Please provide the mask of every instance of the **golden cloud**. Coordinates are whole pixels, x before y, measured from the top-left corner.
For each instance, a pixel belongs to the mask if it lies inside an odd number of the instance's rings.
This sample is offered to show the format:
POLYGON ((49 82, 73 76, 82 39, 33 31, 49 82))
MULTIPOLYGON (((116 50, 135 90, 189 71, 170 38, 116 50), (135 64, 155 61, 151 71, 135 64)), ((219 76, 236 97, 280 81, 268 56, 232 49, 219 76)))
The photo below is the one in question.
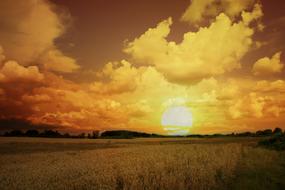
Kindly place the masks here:
POLYGON ((232 0, 192 0, 191 3, 183 14, 181 18, 182 21, 191 23, 195 24, 200 23, 206 19, 207 18, 216 16, 223 12, 224 13, 233 18, 240 15, 241 12, 248 9, 252 7, 255 1, 256 0, 244 0, 240 1, 232 0))
POLYGON ((270 82, 266 80, 261 80, 263 81, 258 81, 256 86, 255 86, 254 90, 264 92, 279 93, 277 94, 281 93, 284 93, 285 91, 285 81, 283 80, 277 80, 270 82))
POLYGON ((44 53, 39 59, 38 61, 44 66, 44 68, 50 71, 55 71, 65 73, 69 73, 79 69, 79 65, 77 65, 75 59, 72 58, 65 55, 57 49, 54 46, 53 48, 44 53))
POLYGON ((117 62, 111 63, 111 62, 105 65, 101 72, 96 73, 102 80, 102 78, 106 80, 107 80, 107 82, 103 82, 97 81, 91 84, 90 87, 91 91, 103 94, 124 93, 122 92, 132 91, 136 88, 139 81, 140 70, 134 67, 128 62, 124 60, 120 61, 122 62, 117 62))
POLYGON ((280 115, 281 110, 283 110, 283 109, 276 99, 270 96, 261 96, 253 92, 252 92, 247 95, 241 98, 234 100, 234 104, 233 105, 229 107, 229 112, 230 116, 234 119, 237 119, 247 117, 259 118, 272 116, 277 117, 280 115))
POLYGON ((67 14, 64 12, 58 13, 54 11, 55 6, 48 1, 42 0, 28 0, 24 2, 20 0, 12 0, 8 1, 1 1, 0 4, 1 9, 0 14, 0 44, 5 51, 6 58, 9 60, 14 60, 23 65, 30 65, 36 63, 46 65, 48 69, 64 72, 69 72, 79 67, 78 66, 73 59, 63 55, 55 46, 54 40, 64 32, 65 28, 63 18, 67 18, 67 14))
POLYGON ((201 28, 196 32, 189 32, 184 34, 183 40, 180 44, 170 41, 170 42, 166 39, 170 32, 170 28, 172 21, 170 18, 159 23, 155 28, 151 28, 138 38, 127 44, 127 47, 123 50, 128 54, 130 54, 135 61, 139 63, 154 65, 158 71, 162 73, 169 81, 187 83, 198 81, 204 78, 223 74, 232 70, 240 68, 240 61, 243 57, 250 49, 253 42, 252 37, 255 31, 248 25, 253 21, 261 16, 260 11, 261 7, 257 6, 253 11, 254 12, 243 13, 243 19, 237 23, 233 23, 228 16, 223 13, 216 17, 216 20, 208 27, 201 28))
POLYGON ((22 100, 26 102, 33 103, 49 102, 51 101, 51 100, 50 96, 49 96, 45 94, 38 94, 30 95, 26 94, 22 96, 22 100))
POLYGON ((33 81, 38 82, 44 79, 44 75, 43 74, 39 72, 39 70, 37 66, 31 66, 25 67, 18 64, 17 62, 13 61, 7 61, 3 66, 0 71, 0 82, 5 82, 24 81, 33 81))
POLYGON ((273 58, 265 57, 264 57, 256 61, 253 66, 252 71, 254 75, 268 75, 276 73, 280 73, 282 70, 284 66, 284 65, 281 61, 281 52, 277 52, 271 57, 273 58))

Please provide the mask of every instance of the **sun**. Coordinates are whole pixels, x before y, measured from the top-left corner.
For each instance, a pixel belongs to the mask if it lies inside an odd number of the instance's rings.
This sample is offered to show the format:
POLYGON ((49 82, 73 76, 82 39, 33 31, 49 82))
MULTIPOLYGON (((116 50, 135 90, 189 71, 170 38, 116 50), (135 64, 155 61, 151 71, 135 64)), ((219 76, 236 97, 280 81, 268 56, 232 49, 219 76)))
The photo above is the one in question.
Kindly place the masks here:
POLYGON ((189 133, 189 129, 192 125, 193 119, 191 109, 185 106, 175 106, 167 109, 163 114, 161 120, 161 124, 167 132, 168 134, 173 135, 185 135, 189 133))

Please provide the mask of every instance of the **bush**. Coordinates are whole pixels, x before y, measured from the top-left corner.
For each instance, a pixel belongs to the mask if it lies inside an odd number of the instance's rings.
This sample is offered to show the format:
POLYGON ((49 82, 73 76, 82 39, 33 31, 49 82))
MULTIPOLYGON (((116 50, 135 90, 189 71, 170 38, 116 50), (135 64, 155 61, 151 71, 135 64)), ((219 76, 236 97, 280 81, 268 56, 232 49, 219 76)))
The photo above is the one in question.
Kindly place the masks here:
POLYGON ((278 135, 280 136, 275 136, 269 139, 265 140, 259 142, 259 145, 262 146, 272 149, 279 150, 285 150, 285 135, 278 135))

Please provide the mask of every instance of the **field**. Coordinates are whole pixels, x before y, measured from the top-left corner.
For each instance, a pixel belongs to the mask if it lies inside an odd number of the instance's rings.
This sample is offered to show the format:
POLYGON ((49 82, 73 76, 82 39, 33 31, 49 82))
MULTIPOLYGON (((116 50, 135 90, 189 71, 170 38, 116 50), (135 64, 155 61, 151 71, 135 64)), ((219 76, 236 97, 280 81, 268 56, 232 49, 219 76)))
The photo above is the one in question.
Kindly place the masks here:
POLYGON ((59 139, 37 138, 10 138, 0 137, 0 190, 23 189, 35 190, 40 189, 134 189, 167 189, 171 190, 196 189, 285 189, 285 153, 281 151, 275 151, 257 147, 258 138, 213 138, 193 139, 189 138, 139 139, 118 140, 114 139, 59 139))

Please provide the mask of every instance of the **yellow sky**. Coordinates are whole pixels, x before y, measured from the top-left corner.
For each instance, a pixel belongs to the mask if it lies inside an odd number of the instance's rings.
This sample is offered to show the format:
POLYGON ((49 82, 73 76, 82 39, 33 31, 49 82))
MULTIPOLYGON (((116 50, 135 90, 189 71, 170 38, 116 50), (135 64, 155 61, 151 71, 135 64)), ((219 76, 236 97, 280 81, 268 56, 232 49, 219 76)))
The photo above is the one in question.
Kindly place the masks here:
POLYGON ((66 20, 73 17, 65 10, 55 11, 56 4, 41 0, 28 0, 26 4, 18 0, 0 1, 0 23, 4 23, 0 33, 0 120, 5 121, 13 119, 28 121, 32 125, 43 125, 55 126, 58 130, 71 131, 82 131, 124 129, 166 134, 167 133, 161 125, 161 118, 164 112, 172 107, 179 106, 188 108, 192 111, 193 124, 189 129, 189 133, 222 133, 242 131, 253 131, 266 128, 285 127, 285 90, 284 67, 282 49, 272 53, 259 54, 253 62, 249 63, 244 60, 262 48, 274 46, 274 41, 265 41, 257 38, 267 27, 263 21, 265 15, 261 1, 251 0, 240 1, 228 0, 223 0, 218 4, 211 0, 193 0, 177 20, 173 19, 170 15, 151 26, 135 38, 124 41, 121 51, 124 52, 124 59, 107 62, 101 67, 83 71, 80 60, 67 55, 57 46, 56 39, 63 35, 67 29, 66 20), (169 35, 175 32, 174 24, 178 22, 192 27, 182 35, 180 42, 170 40, 169 35), (84 72, 90 72, 94 77, 94 81, 82 82, 78 80, 71 80, 69 76, 82 76, 84 72))

